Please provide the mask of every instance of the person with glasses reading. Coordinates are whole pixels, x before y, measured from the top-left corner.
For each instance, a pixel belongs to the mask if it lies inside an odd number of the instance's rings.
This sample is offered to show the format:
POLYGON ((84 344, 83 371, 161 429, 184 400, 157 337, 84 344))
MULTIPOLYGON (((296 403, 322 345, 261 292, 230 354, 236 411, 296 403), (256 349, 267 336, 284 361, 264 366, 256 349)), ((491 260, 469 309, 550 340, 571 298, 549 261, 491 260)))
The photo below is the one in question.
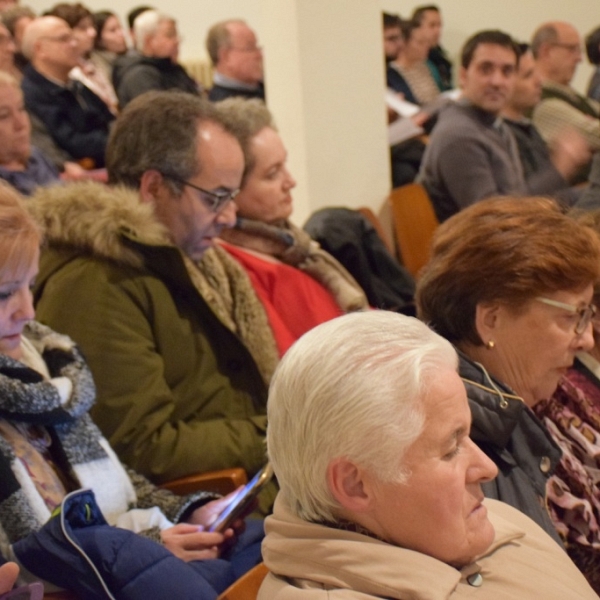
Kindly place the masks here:
MULTIPOLYGON (((488 199, 463 210, 439 227, 433 241, 431 256, 417 283, 416 301, 419 317, 458 348, 460 359, 459 371, 467 390, 473 419, 471 437, 499 468, 497 480, 482 485, 486 496, 502 500, 527 514, 567 549, 596 592, 600 592, 598 575, 600 506, 594 456, 585 452, 595 446, 579 435, 580 453, 568 452, 570 444, 562 430, 566 425, 554 421, 547 403, 574 362, 577 353, 594 348, 592 323, 597 311, 594 301, 594 288, 600 280, 600 240, 594 230, 563 214, 557 203, 545 198, 503 198, 488 199)), ((600 419, 594 425, 594 440, 600 436, 600 419)))
MULTIPOLYGON (((213 245, 222 230, 235 225, 237 196, 244 166, 242 150, 211 102, 181 91, 149 92, 133 100, 117 119, 108 144, 107 167, 110 185, 71 185, 59 190, 47 189, 31 198, 31 208, 46 227, 48 244, 42 255, 35 291, 39 319, 71 337, 83 348, 99 391, 93 417, 123 461, 157 483, 200 472, 242 466, 251 477, 265 463, 266 383, 279 358, 264 311, 243 269, 223 250, 213 245)), ((275 489, 274 483, 263 492, 261 508, 268 510, 275 489)))

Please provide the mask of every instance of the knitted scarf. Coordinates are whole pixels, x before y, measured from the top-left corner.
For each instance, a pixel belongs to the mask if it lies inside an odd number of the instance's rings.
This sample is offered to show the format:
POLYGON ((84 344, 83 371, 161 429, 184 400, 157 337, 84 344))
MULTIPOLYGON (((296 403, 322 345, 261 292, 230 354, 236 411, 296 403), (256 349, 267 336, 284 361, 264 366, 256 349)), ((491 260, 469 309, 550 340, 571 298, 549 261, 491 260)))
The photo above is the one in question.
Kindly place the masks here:
MULTIPOLYGON (((52 379, 48 380, 36 371, 5 355, 0 354, 0 418, 10 422, 21 422, 45 427, 50 436, 55 455, 59 456, 61 467, 65 467, 84 489, 93 487, 100 505, 108 519, 125 511, 136 499, 135 492, 126 473, 108 444, 87 414, 95 399, 95 388, 91 374, 78 350, 68 337, 57 334, 36 322, 30 322, 23 333, 46 363, 52 379)), ((35 487, 27 471, 6 440, 0 436, 0 545, 4 554, 7 545, 39 529, 50 518, 50 512, 35 487)))
POLYGON ((284 263, 298 268, 314 279, 327 289, 343 312, 350 312, 368 309, 368 301, 362 289, 351 275, 336 259, 326 252, 304 231, 286 221, 277 226, 243 218, 238 218, 235 229, 223 230, 220 235, 226 242, 273 256, 284 263))

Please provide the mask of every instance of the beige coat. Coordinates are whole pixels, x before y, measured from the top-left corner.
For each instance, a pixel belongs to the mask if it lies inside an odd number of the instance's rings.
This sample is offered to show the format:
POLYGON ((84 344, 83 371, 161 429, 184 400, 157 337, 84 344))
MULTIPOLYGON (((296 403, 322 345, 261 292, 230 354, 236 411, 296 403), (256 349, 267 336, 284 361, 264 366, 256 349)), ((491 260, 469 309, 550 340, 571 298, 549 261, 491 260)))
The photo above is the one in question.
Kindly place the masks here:
POLYGON ((495 500, 485 500, 489 515, 497 534, 489 550, 474 563, 459 570, 426 555, 394 546, 360 534, 305 522, 292 515, 280 497, 276 501, 274 514, 266 520, 266 536, 263 546, 264 561, 271 572, 264 581, 259 594, 259 600, 328 600, 347 599, 366 600, 373 598, 412 600, 437 600, 469 598, 484 600, 576 600, 598 598, 560 546, 529 518, 510 506, 495 500), (482 581, 479 587, 469 584, 475 580, 482 581))

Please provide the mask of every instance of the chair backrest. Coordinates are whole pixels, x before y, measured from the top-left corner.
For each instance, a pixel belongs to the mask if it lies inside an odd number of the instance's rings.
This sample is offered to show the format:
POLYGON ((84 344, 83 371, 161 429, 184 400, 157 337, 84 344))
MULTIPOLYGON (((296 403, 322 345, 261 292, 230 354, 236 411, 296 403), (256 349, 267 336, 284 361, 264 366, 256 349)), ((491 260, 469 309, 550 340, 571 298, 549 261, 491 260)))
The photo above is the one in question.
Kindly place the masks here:
POLYGON ((368 207, 360 207, 356 210, 360 213, 372 224, 376 231, 379 236, 392 256, 396 255, 393 249, 387 234, 386 234, 380 221, 376 214, 368 207))
POLYGON ((260 563, 244 575, 234 583, 218 597, 218 600, 257 600, 258 592, 263 580, 269 572, 264 563, 260 563))
POLYGON ((415 182, 392 190, 389 196, 397 244, 402 263, 416 279, 420 270, 427 262, 429 258, 431 242, 434 233, 439 224, 427 192, 423 186, 415 182))

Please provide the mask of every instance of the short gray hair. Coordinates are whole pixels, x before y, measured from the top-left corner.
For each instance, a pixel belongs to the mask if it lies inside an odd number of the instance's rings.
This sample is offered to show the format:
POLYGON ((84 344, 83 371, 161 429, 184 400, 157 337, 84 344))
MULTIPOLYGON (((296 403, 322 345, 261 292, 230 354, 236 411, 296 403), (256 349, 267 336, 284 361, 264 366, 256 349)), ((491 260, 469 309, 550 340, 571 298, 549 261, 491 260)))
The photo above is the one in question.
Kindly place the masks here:
POLYGON ((267 127, 277 131, 272 114, 261 99, 248 99, 241 97, 231 97, 215 104, 229 130, 237 139, 241 146, 244 155, 245 165, 242 181, 242 188, 248 176, 254 168, 256 161, 251 143, 254 137, 262 130, 267 127))
POLYGON ((175 23, 176 21, 173 17, 155 10, 146 10, 136 17, 133 25, 136 49, 141 53, 147 38, 156 33, 160 23, 167 21, 175 23))
POLYGON ((403 453, 421 434, 424 422, 420 401, 434 382, 436 373, 441 369, 457 370, 458 358, 452 346, 417 319, 385 311, 370 311, 342 316, 321 325, 307 333, 289 349, 274 374, 269 391, 267 441, 268 453, 280 486, 283 498, 297 516, 310 522, 335 522, 340 507, 330 492, 326 477, 328 465, 337 457, 344 457, 369 470, 385 482, 403 482, 409 474, 402 466, 403 453))
POLYGON ((553 23, 549 23, 541 26, 534 32, 531 43, 531 49, 533 56, 537 59, 542 45, 557 43, 559 39, 558 31, 553 23))
MULTIPOLYGON (((187 180, 198 174, 201 168, 198 162, 197 151, 198 125, 204 122, 214 122, 222 126, 220 116, 214 106, 206 100, 192 94, 179 91, 150 91, 139 96, 129 103, 120 114, 111 130, 106 150, 106 165, 110 183, 138 189, 143 173, 149 170, 155 170, 182 180, 187 180)), ((182 192, 182 184, 167 179, 167 184, 176 195, 182 192)))
POLYGON ((219 52, 221 48, 229 46, 231 43, 231 35, 228 26, 233 23, 238 23, 247 24, 242 19, 230 19, 216 23, 209 29, 205 43, 207 52, 214 67, 218 64, 219 56, 219 52))

